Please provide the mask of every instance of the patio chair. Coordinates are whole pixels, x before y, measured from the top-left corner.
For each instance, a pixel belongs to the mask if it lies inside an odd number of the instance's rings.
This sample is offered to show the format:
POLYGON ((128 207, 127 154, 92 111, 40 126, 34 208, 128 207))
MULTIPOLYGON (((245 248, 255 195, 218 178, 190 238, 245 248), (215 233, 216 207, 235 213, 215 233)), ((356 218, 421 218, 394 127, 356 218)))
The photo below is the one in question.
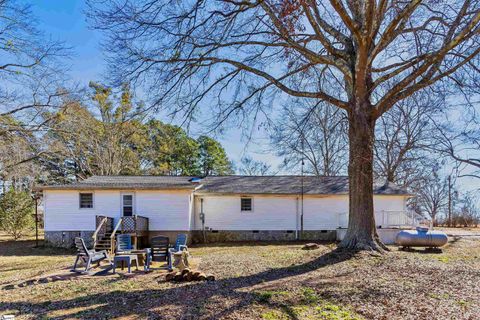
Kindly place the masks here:
POLYGON ((176 238, 176 241, 174 246, 169 248, 169 252, 174 253, 179 251, 188 250, 187 243, 188 238, 187 234, 178 234, 176 238))
POLYGON ((169 238, 166 236, 156 236, 158 237, 153 237, 150 242, 151 242, 151 261, 167 261, 168 265, 168 268, 171 269, 171 261, 169 253, 169 238))
POLYGON ((130 235, 128 234, 121 234, 117 236, 116 254, 120 254, 127 253, 131 251, 136 249, 134 245, 132 243, 132 239, 130 235))
POLYGON ((75 237, 75 245, 77 249, 77 256, 72 270, 71 271, 75 272, 77 267, 77 263, 81 260, 85 264, 85 268, 84 272, 89 272, 92 263, 96 263, 98 267, 101 261, 109 258, 106 250, 98 251, 92 250, 88 250, 83 239, 79 237, 75 237))
POLYGON ((169 248, 168 250, 169 260, 169 270, 170 270, 174 269, 172 268, 173 254, 180 251, 188 250, 187 244, 188 238, 187 234, 178 234, 176 238, 175 244, 174 246, 169 248))

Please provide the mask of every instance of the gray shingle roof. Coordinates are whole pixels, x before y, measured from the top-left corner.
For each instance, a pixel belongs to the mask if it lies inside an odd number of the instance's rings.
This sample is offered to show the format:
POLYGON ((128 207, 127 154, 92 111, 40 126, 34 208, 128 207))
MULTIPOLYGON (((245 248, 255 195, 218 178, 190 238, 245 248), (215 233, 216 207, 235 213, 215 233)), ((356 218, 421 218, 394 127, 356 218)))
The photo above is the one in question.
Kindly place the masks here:
MULTIPOLYGON (((198 192, 215 193, 229 193, 252 194, 300 194, 302 186, 302 176, 212 176, 204 179, 203 186, 198 192)), ((303 184, 304 194, 348 194, 348 177, 344 176, 329 177, 321 176, 303 176, 303 184)), ((406 190, 392 183, 385 184, 385 181, 377 181, 374 185, 374 192, 377 194, 391 195, 396 194, 409 194, 406 190)))
MULTIPOLYGON (((77 183, 65 185, 47 186, 37 188, 46 190, 57 189, 79 190, 98 189, 193 189, 199 186, 198 193, 249 194, 301 194, 302 176, 210 176, 201 180, 200 184, 193 184, 190 180, 194 177, 186 176, 94 176, 77 183)), ((344 176, 331 177, 319 176, 303 176, 304 194, 310 195, 321 194, 348 194, 348 177, 344 176)), ((387 195, 408 195, 407 190, 392 183, 385 184, 384 180, 374 182, 374 190, 375 194, 387 195)))
POLYGON ((193 177, 181 176, 93 176, 76 183, 60 185, 41 186, 37 189, 49 190, 54 189, 61 190, 65 189, 70 190, 107 189, 193 189, 196 187, 189 180, 193 177))

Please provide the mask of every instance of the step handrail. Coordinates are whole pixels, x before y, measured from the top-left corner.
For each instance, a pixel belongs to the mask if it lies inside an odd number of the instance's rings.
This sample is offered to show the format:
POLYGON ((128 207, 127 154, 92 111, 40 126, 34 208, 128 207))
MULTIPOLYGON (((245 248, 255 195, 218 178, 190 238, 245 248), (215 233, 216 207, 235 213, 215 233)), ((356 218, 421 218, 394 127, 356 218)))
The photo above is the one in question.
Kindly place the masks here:
POLYGON ((93 240, 93 247, 94 249, 97 243, 97 236, 101 229, 103 225, 107 220, 107 217, 104 217, 101 221, 100 223, 96 229, 92 236, 93 240))
POLYGON ((120 217, 119 220, 116 225, 110 237, 111 241, 111 253, 113 254, 115 251, 115 235, 117 231, 122 223, 123 217, 120 217))

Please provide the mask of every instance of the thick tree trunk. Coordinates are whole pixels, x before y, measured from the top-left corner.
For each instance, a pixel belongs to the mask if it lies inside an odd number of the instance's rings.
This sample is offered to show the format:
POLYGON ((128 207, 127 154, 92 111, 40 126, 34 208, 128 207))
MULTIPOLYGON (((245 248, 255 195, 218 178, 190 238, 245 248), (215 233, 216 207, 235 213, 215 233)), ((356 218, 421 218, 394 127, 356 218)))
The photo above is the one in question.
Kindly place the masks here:
POLYGON ((338 247, 355 251, 364 250, 383 252, 386 248, 380 240, 376 232, 375 223, 373 199, 373 152, 375 120, 370 112, 371 106, 368 101, 354 103, 351 108, 348 115, 349 121, 349 181, 349 220, 348 229, 345 237, 338 247))

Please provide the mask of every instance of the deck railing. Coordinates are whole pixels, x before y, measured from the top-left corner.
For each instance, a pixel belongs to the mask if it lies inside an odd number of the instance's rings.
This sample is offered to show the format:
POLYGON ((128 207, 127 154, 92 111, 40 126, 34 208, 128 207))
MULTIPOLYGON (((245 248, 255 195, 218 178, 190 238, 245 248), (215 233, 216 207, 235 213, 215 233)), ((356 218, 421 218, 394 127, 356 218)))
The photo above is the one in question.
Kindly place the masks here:
MULTIPOLYGON (((375 211, 375 218, 376 226, 384 228, 391 227, 413 227, 419 225, 414 212, 410 211, 394 211, 382 210, 380 211, 375 211)), ((342 212, 337 215, 337 220, 338 228, 348 228, 348 212, 342 212)))
POLYGON ((148 231, 149 223, 149 218, 137 215, 127 216, 120 217, 117 223, 114 228, 110 237, 111 241, 111 252, 115 252, 116 242, 116 237, 115 239, 117 233, 122 234, 132 234, 136 236, 145 236, 148 231))
POLYGON ((136 233, 134 234, 141 233, 147 231, 148 231, 148 218, 146 217, 141 216, 137 215, 132 215, 134 216, 125 216, 121 218, 122 223, 121 226, 122 233, 136 233))
POLYGON ((96 229, 92 236, 93 240, 93 247, 95 247, 99 238, 99 237, 104 236, 110 231, 112 230, 113 223, 113 219, 114 218, 105 216, 99 215, 95 216, 96 222, 96 229))

